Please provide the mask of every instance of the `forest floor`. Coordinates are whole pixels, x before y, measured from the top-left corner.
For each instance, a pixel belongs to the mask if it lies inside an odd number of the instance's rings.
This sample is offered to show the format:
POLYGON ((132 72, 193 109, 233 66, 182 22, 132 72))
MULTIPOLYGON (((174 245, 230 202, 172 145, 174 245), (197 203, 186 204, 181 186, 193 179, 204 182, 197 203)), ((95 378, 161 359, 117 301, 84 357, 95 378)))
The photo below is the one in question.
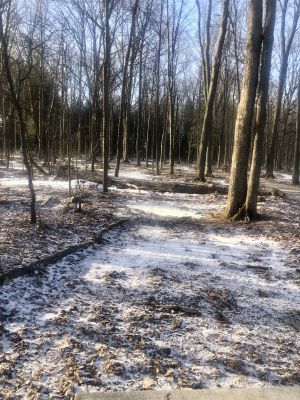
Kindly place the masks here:
MULTIPOLYGON (((24 195, 26 181, 22 170, 1 171, 0 183, 1 198, 1 264, 2 268, 32 261, 64 247, 93 237, 99 229, 114 220, 127 218, 125 226, 106 232, 103 243, 76 253, 34 275, 5 282, 0 291, 1 352, 0 357, 0 395, 8 399, 59 399, 72 398, 76 392, 123 390, 265 386, 300 384, 300 284, 299 203, 297 199, 270 195, 260 197, 259 210, 264 218, 251 224, 226 222, 219 217, 225 206, 226 196, 217 192, 208 194, 165 193, 141 189, 136 184, 124 189, 112 186, 108 195, 101 194, 101 186, 91 182, 87 175, 83 190, 83 213, 73 213, 66 207, 69 184, 65 181, 41 178, 36 179, 40 224, 33 228, 27 221, 28 201, 24 195)), ((144 182, 173 180, 165 174, 155 178, 147 168, 138 169, 130 165, 121 170, 120 179, 144 182)), ((193 179, 187 166, 176 169, 175 181, 192 183, 193 179)), ((211 183, 226 186, 228 177, 220 172, 211 183)))

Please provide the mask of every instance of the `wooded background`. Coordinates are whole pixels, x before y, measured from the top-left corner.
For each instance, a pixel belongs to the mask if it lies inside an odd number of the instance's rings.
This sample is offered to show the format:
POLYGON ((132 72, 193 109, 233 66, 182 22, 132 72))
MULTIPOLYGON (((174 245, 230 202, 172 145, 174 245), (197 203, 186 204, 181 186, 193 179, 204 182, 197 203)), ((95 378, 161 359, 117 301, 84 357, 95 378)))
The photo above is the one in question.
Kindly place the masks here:
MULTIPOLYGON (((276 10, 273 53, 271 44, 272 63, 268 80, 269 94, 262 101, 266 102, 265 134, 260 146, 264 148, 261 162, 270 178, 276 169, 294 170, 294 183, 299 183, 299 111, 297 112, 297 89, 299 99, 300 53, 299 16, 300 12, 299 0, 260 1, 216 0, 59 0, 0 0, 0 37, 1 45, 0 76, 0 151, 2 162, 9 166, 11 155, 22 151, 24 164, 31 175, 33 166, 40 166, 49 174, 58 163, 75 163, 83 159, 94 172, 97 160, 103 162, 104 190, 107 190, 107 171, 110 160, 116 159, 115 175, 118 176, 121 161, 151 164, 157 175, 167 162, 173 175, 175 162, 196 162, 198 179, 202 180, 211 175, 213 166, 227 170, 231 168, 236 117, 242 91, 248 45, 246 36, 252 6, 261 3, 261 18, 265 28, 268 6, 276 10)), ((245 161, 247 169, 254 143, 254 124, 250 125, 249 159, 245 161)), ((264 41, 264 28, 260 24, 259 33, 264 41)), ((256 111, 259 95, 257 90, 254 106, 256 111)), ((33 195, 33 186, 29 178, 29 186, 33 195)), ((250 122, 256 117, 251 112, 250 122)))

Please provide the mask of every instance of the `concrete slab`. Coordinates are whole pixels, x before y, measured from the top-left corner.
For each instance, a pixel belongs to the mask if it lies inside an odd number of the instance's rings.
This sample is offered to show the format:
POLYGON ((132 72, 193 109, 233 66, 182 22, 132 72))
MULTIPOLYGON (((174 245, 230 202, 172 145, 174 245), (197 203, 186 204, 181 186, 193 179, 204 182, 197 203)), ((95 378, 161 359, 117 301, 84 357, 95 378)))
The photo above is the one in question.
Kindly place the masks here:
POLYGON ((282 388, 262 388, 240 389, 229 389, 211 390, 207 389, 199 390, 186 390, 164 391, 151 391, 129 392, 92 393, 88 394, 78 394, 75 396, 75 400, 300 400, 300 387, 286 387, 282 388))

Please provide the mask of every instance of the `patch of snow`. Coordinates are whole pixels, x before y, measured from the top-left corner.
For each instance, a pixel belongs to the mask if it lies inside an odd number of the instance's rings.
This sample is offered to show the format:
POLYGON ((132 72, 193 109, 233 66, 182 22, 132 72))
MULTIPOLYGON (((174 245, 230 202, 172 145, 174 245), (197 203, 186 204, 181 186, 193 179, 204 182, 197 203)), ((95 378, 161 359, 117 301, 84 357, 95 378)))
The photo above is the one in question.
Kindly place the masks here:
POLYGON ((292 173, 275 172, 274 175, 276 178, 276 182, 280 183, 291 184, 292 180, 292 173))
MULTIPOLYGON (((129 165, 127 166, 122 165, 120 169, 119 176, 119 178, 124 179, 133 179, 147 181, 153 180, 153 175, 149 174, 149 171, 143 168, 138 168, 129 165)), ((115 173, 111 172, 109 175, 113 177, 115 173)))
POLYGON ((199 219, 203 218, 206 213, 211 212, 221 211, 223 204, 221 205, 219 201, 215 201, 214 195, 193 195, 165 193, 164 194, 156 193, 151 193, 151 201, 147 201, 147 194, 144 196, 145 192, 141 192, 139 197, 127 202, 128 207, 133 211, 144 214, 155 215, 161 217, 188 218, 199 219), (203 202, 203 197, 208 201, 203 202))
MULTIPOLYGON (((69 186, 69 182, 66 180, 59 180, 54 177, 50 177, 49 179, 33 179, 34 186, 37 190, 46 188, 46 189, 50 188, 58 190, 68 190, 69 186)), ((18 177, 18 179, 13 175, 10 177, 0 177, 0 185, 7 187, 28 187, 28 181, 26 177, 18 177)), ((102 185, 95 182, 79 180, 79 185, 77 180, 71 180, 71 186, 72 190, 79 188, 83 189, 92 188, 100 190, 102 189, 102 185)))

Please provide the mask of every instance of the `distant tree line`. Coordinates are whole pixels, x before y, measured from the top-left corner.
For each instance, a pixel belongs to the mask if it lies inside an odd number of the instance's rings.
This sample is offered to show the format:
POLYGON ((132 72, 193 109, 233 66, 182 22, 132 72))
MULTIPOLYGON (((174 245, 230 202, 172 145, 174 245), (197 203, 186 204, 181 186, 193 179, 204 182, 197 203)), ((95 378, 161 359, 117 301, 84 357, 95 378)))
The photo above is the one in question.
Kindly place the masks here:
POLYGON ((36 219, 34 211, 33 167, 50 172, 57 163, 70 163, 84 159, 93 172, 102 163, 104 192, 108 185, 107 174, 110 160, 116 160, 115 175, 118 176, 121 161, 150 165, 158 175, 166 163, 173 175, 175 162, 196 162, 196 175, 202 181, 212 174, 215 167, 230 170, 232 165, 237 117, 247 82, 247 58, 251 44, 248 40, 245 27, 251 25, 251 11, 256 5, 261 12, 256 26, 258 37, 257 65, 252 99, 243 112, 250 111, 244 130, 248 130, 244 158, 245 171, 241 178, 247 186, 247 176, 256 144, 255 122, 263 104, 263 134, 259 142, 260 154, 260 167, 266 167, 267 176, 272 177, 275 169, 293 170, 293 183, 299 183, 299 67, 300 48, 299 25, 300 6, 299 0, 258 1, 246 0, 198 0, 194 3, 184 0, 35 0, 30 1, 0 0, 0 153, 2 162, 9 166, 11 156, 21 150, 28 175, 32 199, 32 222, 36 219), (264 57, 269 57, 270 63, 263 82, 264 57), (269 22, 274 40, 267 38, 269 22), (270 54, 264 55, 264 46, 269 46, 270 54))

